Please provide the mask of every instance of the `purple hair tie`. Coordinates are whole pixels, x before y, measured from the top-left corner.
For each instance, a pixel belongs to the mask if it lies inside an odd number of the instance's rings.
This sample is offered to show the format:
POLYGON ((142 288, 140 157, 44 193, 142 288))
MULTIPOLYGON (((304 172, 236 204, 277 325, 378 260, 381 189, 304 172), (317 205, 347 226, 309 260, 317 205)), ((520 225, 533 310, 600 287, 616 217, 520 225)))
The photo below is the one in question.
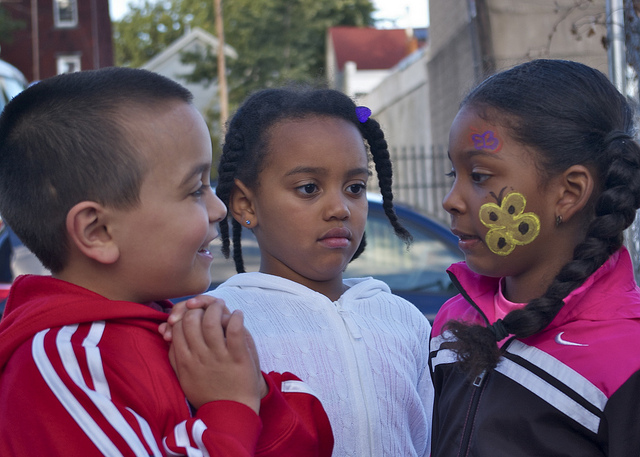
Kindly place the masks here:
POLYGON ((355 109, 357 118, 361 123, 365 123, 368 120, 372 113, 370 109, 368 107, 362 106, 357 106, 355 109))

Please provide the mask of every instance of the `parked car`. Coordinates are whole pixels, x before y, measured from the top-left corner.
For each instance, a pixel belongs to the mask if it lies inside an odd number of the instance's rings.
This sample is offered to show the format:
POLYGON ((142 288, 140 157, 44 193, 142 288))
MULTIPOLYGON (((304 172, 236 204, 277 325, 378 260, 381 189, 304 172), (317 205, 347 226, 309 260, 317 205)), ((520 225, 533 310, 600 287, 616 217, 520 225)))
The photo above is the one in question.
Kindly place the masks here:
MULTIPOLYGON (((410 249, 396 236, 383 211, 381 199, 375 195, 369 195, 369 214, 366 228, 367 246, 363 254, 349 265, 345 273, 345 277, 364 277, 371 276, 386 282, 394 293, 410 301, 431 321, 440 307, 447 299, 457 293, 445 270, 452 263, 462 260, 464 256, 457 246, 458 238, 451 233, 448 228, 428 217, 404 205, 396 204, 396 212, 401 222, 413 235, 414 240, 410 249)), ((211 271, 212 281, 211 290, 236 273, 232 259, 225 259, 220 253, 220 239, 213 241, 210 248, 214 255, 211 271)), ((247 271, 258 271, 260 262, 260 254, 257 242, 251 231, 244 227, 242 241, 245 267, 247 271)), ((5 228, 0 229, 0 275, 2 271, 2 265, 8 266, 11 253, 11 243, 5 228)), ((2 298, 2 284, 0 284, 0 301, 2 298)), ((4 305, 0 304, 0 314, 4 305)))
POLYGON ((0 112, 6 104, 15 96, 27 87, 27 81, 23 74, 15 67, 6 62, 7 61, 0 60, 0 112))
MULTIPOLYGON (((397 214, 401 222, 413 235, 414 240, 410 249, 395 235, 382 207, 382 200, 378 195, 369 194, 369 213, 366 229, 367 246, 363 254, 349 265, 345 273, 344 277, 362 277, 371 276, 386 282, 394 293, 410 301, 432 321, 443 302, 457 293, 446 272, 449 265, 463 259, 463 255, 457 246, 458 238, 450 232, 448 228, 434 220, 404 205, 399 204, 395 205, 397 214)), ((211 270, 213 288, 235 274, 235 267, 232 259, 224 259, 220 254, 220 240, 215 240, 211 247, 214 257, 211 270)), ((243 257, 246 271, 258 271, 260 262, 260 254, 256 240, 250 230, 244 228, 242 237, 243 257)))

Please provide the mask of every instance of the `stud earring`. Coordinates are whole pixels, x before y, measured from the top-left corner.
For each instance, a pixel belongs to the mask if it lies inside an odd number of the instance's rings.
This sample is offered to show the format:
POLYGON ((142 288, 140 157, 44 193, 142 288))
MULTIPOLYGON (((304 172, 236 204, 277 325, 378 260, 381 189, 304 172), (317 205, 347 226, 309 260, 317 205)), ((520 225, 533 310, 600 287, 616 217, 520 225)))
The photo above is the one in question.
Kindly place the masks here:
POLYGON ((555 223, 556 227, 558 227, 563 223, 563 219, 561 215, 558 215, 556 218, 555 223))
POLYGON ((246 220, 245 223, 247 226, 251 225, 251 221, 250 220, 246 220))

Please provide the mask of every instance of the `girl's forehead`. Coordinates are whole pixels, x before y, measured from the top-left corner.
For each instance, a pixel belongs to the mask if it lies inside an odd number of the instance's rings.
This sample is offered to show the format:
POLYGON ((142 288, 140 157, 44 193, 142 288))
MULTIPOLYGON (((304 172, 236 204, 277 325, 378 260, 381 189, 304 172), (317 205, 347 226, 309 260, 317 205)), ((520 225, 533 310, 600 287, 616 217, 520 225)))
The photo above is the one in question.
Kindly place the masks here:
POLYGON ((285 117, 279 119, 272 123, 268 129, 270 131, 286 129, 293 127, 300 128, 300 126, 304 126, 308 128, 322 129, 327 123, 331 124, 344 122, 351 125, 351 123, 339 115, 310 113, 305 115, 285 117))
POLYGON ((368 156, 364 141, 359 130, 353 123, 339 117, 329 116, 315 116, 302 119, 283 120, 272 127, 266 145, 265 166, 276 165, 280 167, 294 162, 297 167, 303 164, 343 169, 347 165, 352 166, 353 163, 368 165, 368 156))
POLYGON ((450 133, 450 150, 460 149, 469 152, 480 152, 494 154, 498 154, 502 151, 505 141, 511 142, 512 141, 506 128, 499 123, 481 114, 474 107, 467 107, 461 109, 453 121, 450 133))

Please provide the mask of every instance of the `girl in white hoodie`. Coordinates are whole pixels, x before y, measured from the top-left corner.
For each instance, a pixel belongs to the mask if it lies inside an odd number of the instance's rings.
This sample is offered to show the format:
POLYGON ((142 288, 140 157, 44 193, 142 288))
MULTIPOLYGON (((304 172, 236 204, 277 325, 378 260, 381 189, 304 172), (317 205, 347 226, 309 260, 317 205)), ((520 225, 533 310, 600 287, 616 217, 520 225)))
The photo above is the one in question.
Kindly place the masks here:
POLYGON ((234 259, 238 273, 209 294, 224 299, 230 310, 242 309, 246 326, 254 336, 263 370, 292 370, 304 380, 321 400, 331 422, 335 439, 334 456, 429 456, 430 440, 433 389, 427 366, 430 323, 411 303, 391 293, 387 284, 371 278, 343 279, 343 271, 365 248, 364 230, 368 212, 367 189, 370 157, 374 162, 385 212, 397 235, 410 244, 411 236, 399 222, 392 205, 392 168, 383 132, 366 107, 357 107, 351 99, 337 90, 285 88, 261 90, 248 98, 230 121, 221 158, 217 194, 228 207, 233 229, 230 237, 227 218, 220 223, 224 255, 229 256, 232 237, 234 259), (242 226, 252 229, 261 251, 260 272, 244 273, 241 245, 242 226))

